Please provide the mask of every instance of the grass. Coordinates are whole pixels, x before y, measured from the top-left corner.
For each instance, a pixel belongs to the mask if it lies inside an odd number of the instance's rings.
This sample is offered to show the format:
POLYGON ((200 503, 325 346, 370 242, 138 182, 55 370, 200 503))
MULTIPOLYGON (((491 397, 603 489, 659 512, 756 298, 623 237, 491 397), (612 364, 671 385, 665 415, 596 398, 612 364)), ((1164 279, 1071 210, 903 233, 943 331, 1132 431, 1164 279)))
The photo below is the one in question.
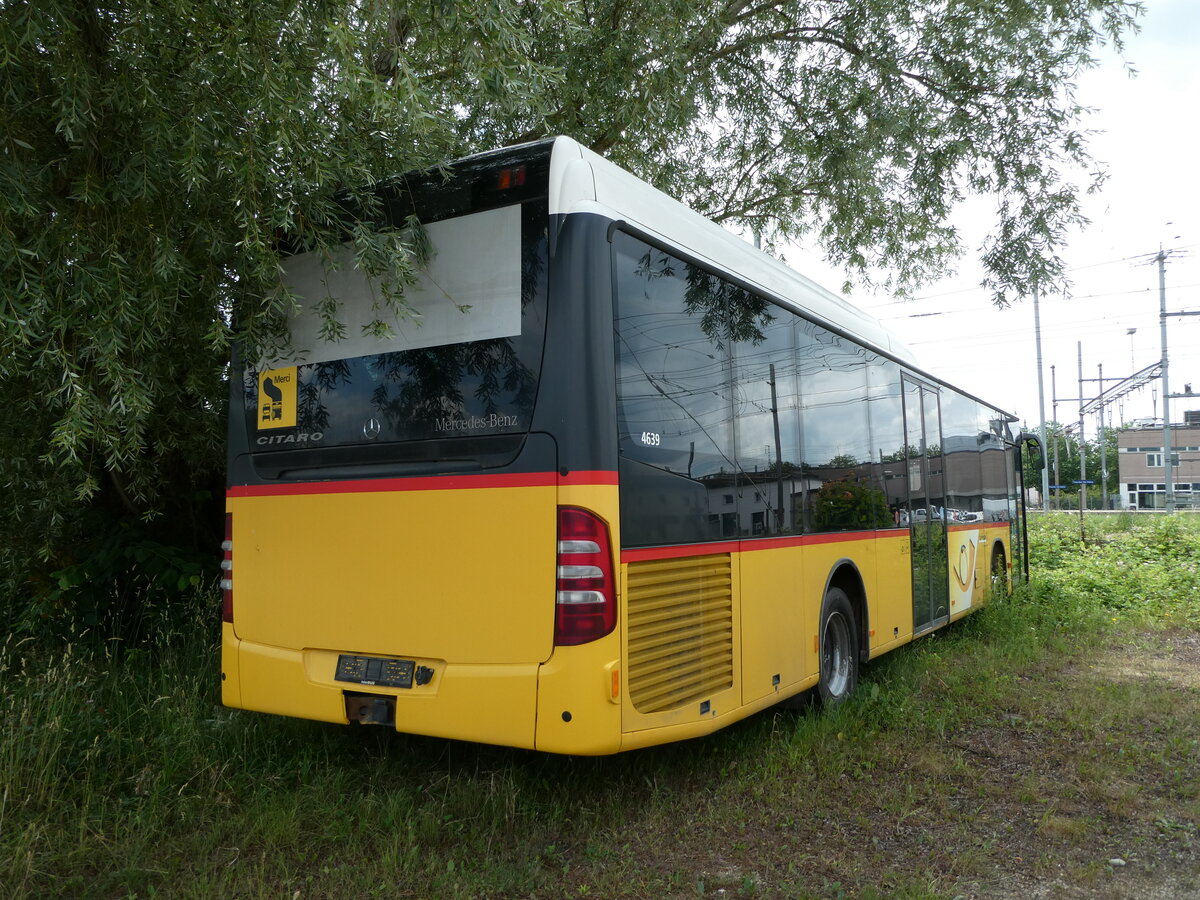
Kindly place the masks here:
POLYGON ((222 709, 217 702, 217 663, 208 598, 198 594, 193 622, 145 649, 79 642, 57 652, 9 640, 0 651, 0 895, 16 897, 668 897, 925 898, 1027 896, 1032 885, 1081 885, 1082 896, 1135 896, 1151 885, 1179 895, 1200 889, 1200 590, 1200 523, 1193 519, 1105 521, 1080 534, 1077 518, 1049 516, 1031 521, 1034 579, 1014 597, 867 666, 856 698, 836 711, 761 714, 709 738, 604 759, 577 759, 399 735, 381 729, 341 728, 222 709))

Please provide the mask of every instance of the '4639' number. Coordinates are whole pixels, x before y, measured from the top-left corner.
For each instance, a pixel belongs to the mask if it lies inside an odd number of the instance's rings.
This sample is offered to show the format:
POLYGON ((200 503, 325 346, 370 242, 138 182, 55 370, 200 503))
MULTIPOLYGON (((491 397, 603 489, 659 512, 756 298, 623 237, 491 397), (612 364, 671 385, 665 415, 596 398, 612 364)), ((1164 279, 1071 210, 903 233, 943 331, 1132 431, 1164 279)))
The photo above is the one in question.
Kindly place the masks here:
POLYGON ((647 446, 661 446, 661 434, 653 432, 643 432, 641 435, 641 442, 647 446))

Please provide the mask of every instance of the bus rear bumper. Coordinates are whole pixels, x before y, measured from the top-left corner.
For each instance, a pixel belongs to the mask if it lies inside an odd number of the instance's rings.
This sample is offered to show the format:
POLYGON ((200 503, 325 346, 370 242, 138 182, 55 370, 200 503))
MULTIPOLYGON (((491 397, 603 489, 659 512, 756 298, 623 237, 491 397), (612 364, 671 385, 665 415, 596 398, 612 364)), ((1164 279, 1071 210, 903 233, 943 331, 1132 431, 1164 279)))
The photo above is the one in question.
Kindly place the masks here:
POLYGON ((333 680, 338 652, 322 650, 293 650, 237 639, 230 624, 223 628, 222 661, 222 702, 229 707, 347 725, 346 693, 384 697, 395 704, 395 727, 400 732, 529 748, 534 746, 536 720, 538 665, 466 665, 422 660, 435 671, 428 683, 410 688, 356 685, 333 680))
POLYGON ((616 753, 621 749, 622 714, 621 710, 622 674, 619 659, 619 634, 615 633, 584 645, 556 647, 550 659, 540 667, 537 699, 538 707, 536 749, 545 752, 578 755, 604 755, 616 753))

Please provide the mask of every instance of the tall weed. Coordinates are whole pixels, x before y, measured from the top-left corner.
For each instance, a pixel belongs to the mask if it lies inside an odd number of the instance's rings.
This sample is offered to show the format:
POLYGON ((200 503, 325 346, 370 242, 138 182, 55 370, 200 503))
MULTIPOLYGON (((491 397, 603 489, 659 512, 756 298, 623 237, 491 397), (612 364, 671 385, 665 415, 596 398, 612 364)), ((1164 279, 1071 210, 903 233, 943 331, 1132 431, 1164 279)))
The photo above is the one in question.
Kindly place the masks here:
POLYGON ((1030 522, 1031 566, 1045 589, 1070 593, 1078 604, 1089 605, 1142 624, 1190 627, 1200 626, 1200 516, 1088 517, 1081 528, 1077 517, 1051 514, 1037 517, 1030 522))
MULTIPOLYGON (((573 759, 397 735, 382 729, 342 728, 222 709, 219 703, 215 595, 196 589, 183 615, 173 615, 143 641, 98 640, 94 631, 59 646, 11 637, 0 646, 0 891, 13 897, 286 896, 562 896, 568 882, 595 895, 661 895, 701 885, 702 876, 686 868, 658 870, 656 859, 679 861, 674 847, 696 830, 728 840, 730 857, 751 840, 754 822, 769 821, 772 835, 803 845, 821 786, 867 785, 872 804, 880 798, 876 771, 889 765, 888 746, 914 753, 912 778, 885 795, 896 816, 916 816, 944 799, 946 743, 969 719, 1007 723, 1016 685, 1032 684, 1039 670, 1111 635, 1113 618, 1200 627, 1200 520, 1133 519, 1080 528, 1076 517, 1031 520, 1032 582, 961 622, 868 665, 857 697, 834 711, 757 716, 708 738, 610 759, 573 759)), ((747 866, 722 887, 748 894, 747 866)), ((839 808, 825 813, 840 822, 847 815, 839 808)))

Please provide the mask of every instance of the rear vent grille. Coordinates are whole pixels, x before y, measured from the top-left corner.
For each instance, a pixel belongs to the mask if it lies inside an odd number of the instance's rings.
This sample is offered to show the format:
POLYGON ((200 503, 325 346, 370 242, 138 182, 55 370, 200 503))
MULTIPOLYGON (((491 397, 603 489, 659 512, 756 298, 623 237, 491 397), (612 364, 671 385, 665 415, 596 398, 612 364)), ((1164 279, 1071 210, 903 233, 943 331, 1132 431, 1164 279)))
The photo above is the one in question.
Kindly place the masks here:
POLYGON ((631 563, 628 570, 629 690, 634 707, 643 714, 674 709, 732 686, 733 668, 732 586, 730 555, 718 555, 631 563))

